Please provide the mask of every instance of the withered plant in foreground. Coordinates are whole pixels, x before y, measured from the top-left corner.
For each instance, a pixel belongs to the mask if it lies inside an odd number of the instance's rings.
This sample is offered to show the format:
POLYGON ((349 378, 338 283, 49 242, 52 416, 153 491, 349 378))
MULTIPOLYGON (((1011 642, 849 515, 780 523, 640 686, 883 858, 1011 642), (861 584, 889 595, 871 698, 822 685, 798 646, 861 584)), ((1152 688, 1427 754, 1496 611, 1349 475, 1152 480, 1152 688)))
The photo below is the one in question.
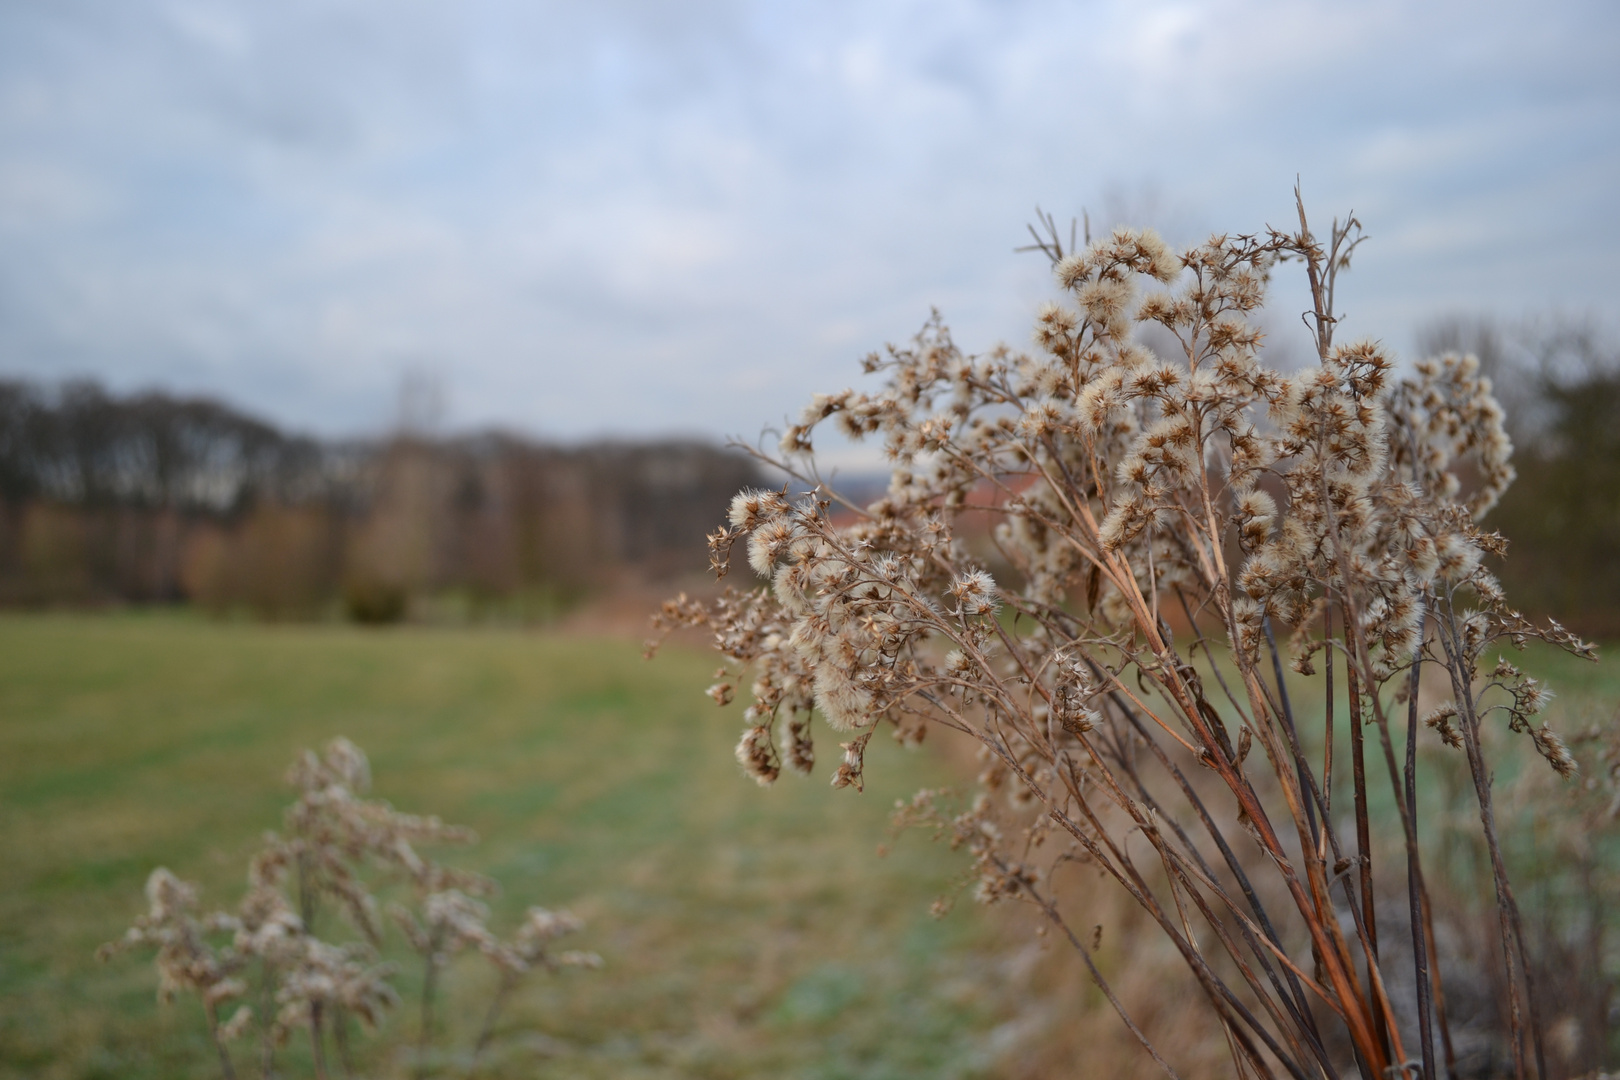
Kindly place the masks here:
POLYGON ((258 1041, 258 1071, 266 1080, 278 1074, 275 1051, 300 1031, 307 1037, 316 1077, 325 1080, 329 1038, 347 1076, 356 1075, 349 1038, 354 1021, 375 1032, 400 998, 389 981, 397 969, 377 958, 385 931, 370 876, 408 886, 415 908, 394 902, 386 910, 425 965, 416 1058, 416 1075, 425 1075, 432 1041, 438 977, 449 956, 471 945, 499 970, 498 984, 471 1057, 472 1069, 489 1043, 501 1009, 522 977, 535 969, 600 966, 593 953, 551 950, 552 941, 583 927, 569 912, 532 907, 511 941, 503 941, 487 928, 488 908, 475 898, 495 891, 493 880, 439 864, 416 850, 423 843, 467 843, 476 839, 470 830, 398 811, 383 801, 363 797, 370 785, 369 761, 356 745, 339 737, 319 756, 306 750, 287 774, 299 797, 286 811, 286 836, 269 833, 249 865, 248 889, 235 914, 221 911, 199 916, 197 889, 161 867, 151 873, 146 888, 149 909, 122 938, 101 948, 103 958, 128 949, 155 948, 163 1001, 188 991, 199 995, 224 1077, 236 1077, 228 1044, 254 1031, 258 1041), (318 916, 333 904, 357 937, 338 944, 315 935, 318 916), (240 1002, 227 1020, 221 1010, 232 1002, 240 1002))
POLYGON ((1317 238, 1300 203, 1298 229, 1216 237, 1177 253, 1151 232, 1121 229, 1075 253, 1054 232, 1041 242, 1067 300, 1040 310, 1033 352, 962 353, 936 315, 909 346, 866 359, 882 390, 819 395, 766 459, 796 480, 780 491, 743 491, 711 543, 714 570, 723 577, 738 543, 767 586, 664 605, 659 627, 705 626, 730 662, 709 693, 724 705, 751 666, 753 691, 737 759, 762 785, 813 765, 812 712, 844 738, 833 785, 861 787, 865 749, 882 723, 909 742, 937 723, 976 739, 988 763, 978 796, 959 814, 925 791, 901 816, 935 825, 974 854, 981 899, 1014 897, 1034 903, 1083 957, 1093 979, 1165 1072, 1175 1071, 1127 1013, 1063 911, 1061 867, 1081 862, 1117 881, 1173 944, 1208 1003, 1240 1077, 1451 1074, 1443 974, 1419 851, 1417 739, 1440 739, 1465 755, 1492 870, 1516 1075, 1548 1077, 1522 922, 1498 843, 1483 726, 1503 722, 1565 778, 1576 766, 1560 737, 1534 719, 1550 695, 1497 652, 1539 638, 1588 657, 1593 650, 1554 623, 1537 627, 1508 606, 1484 559, 1505 545, 1479 522, 1514 477, 1500 408, 1471 356, 1423 359, 1403 375, 1376 341, 1336 342, 1335 284, 1362 235, 1353 216, 1317 238), (1317 362, 1292 373, 1266 367, 1256 324, 1270 274, 1282 263, 1306 277, 1317 362), (887 495, 862 508, 819 481, 812 436, 827 421, 853 438, 880 437, 894 469, 887 495), (1418 1023, 1392 1007, 1374 903, 1378 877, 1394 875, 1406 900, 1418 1023), (1376 838, 1368 791, 1381 773, 1390 786, 1400 835, 1376 838), (1322 697, 1310 709, 1292 699, 1284 668, 1317 680, 1322 697), (1437 679, 1446 704, 1420 711, 1419 689, 1437 679), (1353 807, 1331 804, 1348 771, 1353 807), (988 519, 989 537, 975 549, 967 534, 988 519))

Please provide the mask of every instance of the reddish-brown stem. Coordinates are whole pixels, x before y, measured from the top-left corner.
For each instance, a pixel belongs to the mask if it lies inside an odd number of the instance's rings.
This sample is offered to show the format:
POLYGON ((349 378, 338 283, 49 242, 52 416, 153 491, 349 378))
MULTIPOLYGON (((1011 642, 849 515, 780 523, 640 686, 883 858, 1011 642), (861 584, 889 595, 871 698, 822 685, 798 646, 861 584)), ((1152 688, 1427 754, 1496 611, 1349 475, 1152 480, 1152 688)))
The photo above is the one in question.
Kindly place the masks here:
POLYGON ((1488 851, 1497 903, 1499 936, 1505 963, 1517 1075, 1522 1079, 1526 1074, 1524 1009, 1528 1004, 1530 1036, 1537 1062, 1537 1074, 1543 1080, 1547 1078, 1538 1017, 1519 912, 1509 880, 1496 831, 1491 786, 1492 779, 1484 761, 1467 657, 1462 652, 1464 645, 1449 599, 1445 608, 1449 633, 1442 632, 1441 641, 1446 651, 1455 699, 1461 715, 1464 746, 1479 808, 1482 830, 1488 851), (1522 999, 1519 984, 1521 974, 1525 984, 1522 999))
MULTIPOLYGON (((1367 941, 1367 961, 1370 968, 1378 963, 1378 945, 1373 888, 1373 875, 1369 817, 1366 784, 1362 710, 1358 675, 1353 665, 1347 665, 1347 684, 1352 755, 1352 766, 1359 878, 1362 907, 1362 920, 1367 941)), ((1382 1014, 1375 1015, 1376 1029, 1380 1043, 1388 1045, 1388 1030, 1382 1014)))
MULTIPOLYGON (((1071 945, 1081 957, 1092 980, 1136 1039, 1171 1080, 1181 1080, 1174 1069, 1166 1062, 1152 1043, 1132 1019, 1098 968, 1090 952, 1063 918, 1053 902, 1031 885, 1024 885, 1024 892, 1053 924, 1064 933, 1071 945)), ((995 861, 1004 874, 1011 868, 997 857, 995 861)))
POLYGON ((1334 723, 1335 698, 1334 693, 1334 673, 1335 651, 1332 645, 1333 637, 1332 604, 1325 604, 1323 619, 1323 652, 1325 672, 1324 735, 1324 764, 1322 786, 1324 801, 1324 816, 1327 832, 1332 831, 1330 814, 1333 788, 1334 723))
POLYGON ((1417 995, 1420 1045, 1424 1080, 1435 1080, 1431 1007, 1431 972, 1423 907, 1424 891, 1417 832, 1416 741, 1419 716, 1419 695, 1424 633, 1427 625, 1425 612, 1419 623, 1418 644, 1414 651, 1408 695, 1408 717, 1405 766, 1405 785, 1407 813, 1403 815, 1407 839, 1409 908, 1413 946, 1415 981, 1417 995))

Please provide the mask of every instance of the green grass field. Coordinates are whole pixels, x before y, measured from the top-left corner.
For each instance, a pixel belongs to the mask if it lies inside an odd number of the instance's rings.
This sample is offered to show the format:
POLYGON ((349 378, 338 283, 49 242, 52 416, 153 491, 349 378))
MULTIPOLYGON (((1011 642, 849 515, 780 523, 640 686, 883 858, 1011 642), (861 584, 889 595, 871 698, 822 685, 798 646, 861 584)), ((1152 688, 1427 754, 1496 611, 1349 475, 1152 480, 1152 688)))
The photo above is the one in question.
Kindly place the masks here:
MULTIPOLYGON (((505 630, 411 628, 387 631, 213 622, 180 614, 0 617, 0 1077, 204 1077, 218 1074, 196 1001, 155 1002, 156 974, 143 956, 98 963, 93 952, 143 908, 142 882, 159 863, 202 884, 206 905, 232 908, 244 889, 246 859, 291 796, 280 777, 296 752, 343 733, 370 752, 378 797, 479 830, 479 846, 434 854, 499 880, 495 929, 507 931, 527 905, 570 906, 591 924, 572 944, 602 953, 604 970, 535 977, 513 1002, 481 1077, 964 1077, 1005 1072, 1032 1001, 1029 970, 1008 947, 1007 924, 968 907, 940 922, 928 916, 929 901, 953 888, 963 861, 917 835, 879 856, 893 799, 961 777, 939 754, 874 742, 866 794, 827 789, 827 771, 761 791, 731 761, 740 707, 719 711, 701 694, 716 663, 712 654, 673 647, 648 664, 633 641, 505 630)), ((1561 692, 1549 718, 1569 734, 1612 715, 1620 671, 1536 650, 1524 663, 1561 692)), ((475 956, 455 963, 437 1075, 460 1076, 493 979, 475 956)), ((1533 908, 1549 884, 1552 818, 1500 791, 1503 821, 1522 894, 1533 908)), ((420 971, 397 940, 387 954, 404 965, 396 982, 407 1001, 361 1063, 364 1076, 408 1076, 407 1060, 382 1046, 414 1040, 420 971)), ((1523 738, 1506 736, 1498 785, 1539 764, 1523 738)), ((1437 785, 1423 800, 1466 817, 1468 797, 1437 785)), ((283 1076, 311 1076, 307 1053, 296 1045, 282 1056, 283 1076)), ((1178 968, 1155 993, 1167 1001, 1184 989, 1178 968)), ((1135 953, 1109 950, 1106 965, 1134 963, 1135 953)), ((837 749, 821 731, 823 762, 837 749)), ((1390 813, 1376 783, 1375 812, 1390 813)))
MULTIPOLYGON (((893 799, 950 777, 937 755, 876 745, 866 794, 827 790, 826 772, 759 790, 731 762, 738 708, 719 713, 702 695, 713 658, 676 648, 647 664, 633 642, 505 631, 411 629, 376 633, 336 627, 223 624, 177 615, 0 617, 0 1077, 140 1077, 217 1075, 195 1000, 158 1005, 153 967, 135 954, 98 964, 92 953, 141 910, 144 877, 159 863, 203 885, 205 904, 233 907, 243 889, 246 857, 290 797, 280 778, 295 752, 343 733, 370 752, 378 797, 478 829, 480 845, 442 857, 500 880, 496 927, 505 930, 529 903, 573 907, 591 926, 571 943, 603 954, 604 970, 535 977, 510 1009, 484 1075, 551 1077, 937 1077, 978 1075, 992 1068, 1001 1014, 988 992, 1000 978, 987 924, 967 910, 938 922, 926 910, 963 867, 956 856, 916 835, 878 856, 893 799)), ((449 1046, 469 1042, 491 980, 474 957, 453 966, 449 1046)), ((390 1037, 414 1038, 415 968, 398 977, 408 1006, 392 1015, 390 1037)), ((366 1065, 374 1075, 401 1074, 402 1062, 373 1052, 366 1065)), ((297 1050, 282 1059, 287 1075, 309 1075, 297 1050)), ((463 1074, 452 1054, 444 1074, 463 1074)))

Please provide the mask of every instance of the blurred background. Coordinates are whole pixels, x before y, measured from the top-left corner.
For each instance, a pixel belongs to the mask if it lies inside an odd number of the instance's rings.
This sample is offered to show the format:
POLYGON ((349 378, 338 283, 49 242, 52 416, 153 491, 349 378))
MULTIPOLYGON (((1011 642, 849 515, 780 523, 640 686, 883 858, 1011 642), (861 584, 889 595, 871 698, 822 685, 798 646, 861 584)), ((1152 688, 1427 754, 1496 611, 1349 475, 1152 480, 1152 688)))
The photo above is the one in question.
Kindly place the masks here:
MULTIPOLYGON (((537 611, 634 567, 695 566, 700 524, 746 473, 704 448, 778 424, 813 392, 851 384, 860 354, 909 335, 937 305, 967 349, 1026 342, 1032 308, 1051 291, 1043 258, 1013 253, 1038 205, 1058 218, 1153 225, 1173 241, 1290 222, 1295 178, 1320 219, 1355 211, 1371 232, 1341 298, 1347 334, 1380 338, 1406 358, 1443 344, 1481 348, 1526 401, 1517 435, 1542 468, 1575 443, 1559 403, 1594 400, 1570 389, 1614 372, 1620 149, 1620 15, 1607 3, 660 4, 616 0, 580 3, 14 2, 0 6, 0 491, 0 603, 192 601, 274 614, 395 611, 397 595, 462 594, 455 611, 522 594, 537 611)), ((1268 347, 1284 364, 1305 355, 1302 326, 1275 315, 1268 347)), ((847 477, 882 468, 874 448, 827 448, 847 477)), ((1289 278, 1272 311, 1304 308, 1289 278)), ((1535 527, 1505 508, 1523 544, 1535 527)))
MULTIPOLYGON (((589 990, 540 990, 513 1009, 512 1075, 1057 1076, 1095 1029, 1064 1027, 1052 1003, 1092 1002, 1078 972, 1044 968, 1025 928, 926 918, 961 866, 927 845, 889 863, 869 858, 891 797, 965 775, 950 755, 909 757, 866 803, 746 787, 728 759, 736 721, 689 705, 714 662, 691 650, 642 666, 635 643, 660 595, 704 581, 705 537, 737 487, 771 480, 726 441, 764 442, 813 393, 857 384, 861 355, 910 336, 936 306, 968 351, 1028 342, 1034 308, 1053 293, 1046 259, 1017 251, 1039 206, 1059 223, 1152 225, 1173 242, 1293 224, 1296 179, 1319 227, 1354 210, 1371 235, 1341 287, 1342 337, 1380 338, 1404 361, 1445 348, 1478 352, 1511 412, 1520 480, 1490 520, 1513 544, 1502 571, 1510 599, 1603 639, 1620 636, 1620 12, 1608 2, 868 2, 0 0, 0 1041, 0 1076, 205 1075, 211 1051, 184 1014, 152 1005, 150 972, 96 969, 89 953, 123 926, 158 861, 233 903, 243 856, 286 799, 277 778, 296 750, 346 733, 374 752, 380 791, 403 807, 467 821, 495 840, 470 864, 503 878, 506 908, 578 898, 608 965, 589 990)), ((1279 275, 1265 349, 1284 367, 1308 360, 1303 289, 1279 275)), ((1616 685, 1569 670, 1563 724, 1606 722, 1616 685)), ((826 462, 858 493, 883 482, 876 448, 826 443, 826 462)), ((1584 841, 1568 892, 1580 906, 1620 863, 1584 841)), ((1581 955, 1608 995, 1615 970, 1552 929, 1548 970, 1581 955)), ((1180 1024, 1175 999, 1143 982, 1144 1023, 1180 1024)), ((1526 824, 1525 859, 1553 850, 1526 824)))

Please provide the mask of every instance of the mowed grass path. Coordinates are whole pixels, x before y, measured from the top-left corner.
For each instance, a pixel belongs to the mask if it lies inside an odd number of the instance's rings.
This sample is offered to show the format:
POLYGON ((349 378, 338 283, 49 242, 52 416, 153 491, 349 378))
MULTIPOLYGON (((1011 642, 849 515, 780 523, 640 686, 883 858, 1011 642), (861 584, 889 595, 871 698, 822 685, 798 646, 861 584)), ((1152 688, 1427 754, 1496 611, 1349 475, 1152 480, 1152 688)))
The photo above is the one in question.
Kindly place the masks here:
MULTIPOLYGON (((875 741, 865 795, 826 787, 837 741, 819 730, 819 774, 762 790, 741 776, 731 757, 740 706, 720 711, 700 695, 714 666, 713 655, 673 648, 648 664, 634 642, 509 631, 397 630, 221 624, 174 615, 0 617, 0 1077, 178 1077, 216 1074, 194 999, 159 1006, 150 962, 132 954, 101 965, 92 955, 141 909, 144 878, 159 863, 202 884, 205 905, 233 908, 244 887, 246 858, 290 798, 281 776, 297 751, 345 734, 370 753, 377 797, 478 829, 481 844, 434 854, 499 879, 495 926, 505 932, 527 905, 570 906, 591 924, 573 943, 602 953, 606 969, 533 978, 512 1005, 483 1075, 550 1077, 940 1077, 978 1075, 991 1067, 998 1010, 978 995, 999 978, 988 933, 970 911, 935 922, 926 909, 964 867, 959 857, 914 835, 878 857, 893 799, 951 778, 937 757, 875 741)), ((447 1046, 467 1045, 492 980, 474 956, 453 965, 447 1046)), ((398 978, 408 1004, 390 1019, 392 1042, 415 1038, 415 967, 398 978)), ((401 1075, 402 1060, 373 1053, 366 1066, 373 1075, 401 1075)), ((284 1056, 285 1075, 309 1075, 300 1050, 284 1056)), ((396 941, 389 957, 409 961, 396 941)))

